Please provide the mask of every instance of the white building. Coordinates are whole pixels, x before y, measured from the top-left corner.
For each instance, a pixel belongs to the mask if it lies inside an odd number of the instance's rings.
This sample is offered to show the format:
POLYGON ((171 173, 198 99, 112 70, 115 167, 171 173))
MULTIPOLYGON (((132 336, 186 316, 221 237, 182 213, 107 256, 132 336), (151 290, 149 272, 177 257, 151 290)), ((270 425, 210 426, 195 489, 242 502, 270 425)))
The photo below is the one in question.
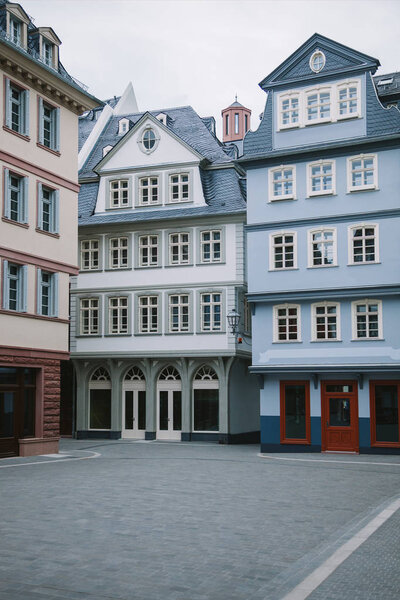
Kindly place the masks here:
POLYGON ((80 273, 73 282, 71 300, 71 353, 77 378, 76 432, 79 438, 90 437, 201 440, 228 442, 257 441, 259 429, 258 391, 256 379, 247 373, 251 355, 250 337, 244 335, 241 345, 228 329, 226 314, 235 307, 241 315, 240 331, 245 334, 251 329, 245 304, 246 285, 244 224, 246 216, 245 191, 241 170, 236 168, 214 135, 214 119, 201 119, 190 106, 143 113, 134 112, 136 105, 132 87, 122 97, 100 112, 91 112, 81 119, 82 140, 80 181, 79 236, 80 273))

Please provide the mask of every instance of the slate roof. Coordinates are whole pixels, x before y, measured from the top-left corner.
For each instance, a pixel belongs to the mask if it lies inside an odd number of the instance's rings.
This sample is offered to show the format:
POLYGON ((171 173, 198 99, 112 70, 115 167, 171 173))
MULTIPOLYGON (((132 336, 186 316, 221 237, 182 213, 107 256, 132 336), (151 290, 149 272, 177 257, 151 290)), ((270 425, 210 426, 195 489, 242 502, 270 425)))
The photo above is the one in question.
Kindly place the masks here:
POLYGON ((207 170, 201 169, 200 171, 204 194, 207 206, 192 206, 152 208, 142 208, 126 209, 122 211, 93 214, 96 204, 99 182, 82 183, 79 194, 79 211, 78 226, 93 226, 97 225, 123 223, 130 224, 182 218, 188 218, 223 215, 242 214, 246 213, 245 190, 245 183, 234 168, 228 168, 207 170))
POLYGON ((257 130, 248 132, 244 139, 243 156, 237 160, 245 162, 254 158, 267 158, 287 155, 298 152, 327 149, 331 147, 350 145, 367 142, 373 139, 400 135, 400 112, 396 107, 384 108, 376 95, 372 77, 367 75, 367 83, 366 87, 367 95, 367 135, 362 137, 341 139, 323 143, 310 144, 306 146, 299 137, 299 147, 281 148, 273 149, 273 133, 272 110, 273 100, 272 93, 268 93, 263 118, 257 130))
MULTIPOLYGON (((230 162, 231 158, 227 155, 218 139, 211 134, 207 126, 191 106, 178 107, 148 111, 155 117, 161 112, 167 115, 167 127, 181 139, 207 159, 212 164, 225 164, 230 162)), ((105 146, 109 145, 114 146, 121 138, 118 134, 118 123, 121 118, 129 118, 133 127, 145 113, 136 113, 112 117, 102 133, 84 165, 79 173, 80 179, 97 176, 93 169, 102 158, 102 151, 105 146)))

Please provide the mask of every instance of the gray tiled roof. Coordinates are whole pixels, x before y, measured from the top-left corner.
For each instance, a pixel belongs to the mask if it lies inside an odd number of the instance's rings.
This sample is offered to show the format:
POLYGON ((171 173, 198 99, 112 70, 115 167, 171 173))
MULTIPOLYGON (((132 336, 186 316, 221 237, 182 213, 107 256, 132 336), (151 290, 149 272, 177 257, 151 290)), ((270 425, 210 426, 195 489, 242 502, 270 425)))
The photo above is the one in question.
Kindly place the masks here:
MULTIPOLYGON (((149 111, 153 116, 157 116, 160 112, 167 114, 167 127, 180 138, 212 163, 217 164, 222 164, 230 162, 231 158, 224 152, 222 145, 210 132, 206 125, 191 106, 180 107, 165 109, 161 109, 154 111, 149 111)), ((109 145, 114 146, 121 138, 118 134, 118 122, 122 116, 116 116, 111 118, 97 142, 79 174, 81 179, 96 176, 93 169, 102 158, 102 151, 105 146, 109 145)), ((137 113, 124 115, 123 117, 129 118, 133 125, 136 124, 145 113, 141 112, 137 113)), ((79 122, 82 123, 83 119, 79 122)))
MULTIPOLYGON (((321 149, 337 146, 339 144, 353 144, 362 143, 368 141, 368 138, 373 138, 400 134, 400 111, 396 108, 384 108, 376 95, 372 78, 367 72, 367 112, 366 116, 367 120, 367 136, 349 139, 335 140, 331 142, 312 144, 307 145, 309 146, 300 145, 298 149, 302 151, 321 149)), ((239 160, 245 161, 254 158, 270 157, 288 154, 297 148, 282 148, 273 149, 272 94, 268 94, 263 118, 257 130, 253 132, 249 131, 244 138, 244 154, 239 160)))
POLYGON ((245 186, 243 180, 234 168, 226 168, 219 170, 200 170, 206 206, 185 206, 181 208, 173 207, 142 209, 135 208, 122 211, 97 214, 92 214, 95 208, 99 184, 98 182, 82 183, 79 194, 79 226, 86 226, 119 223, 132 223, 183 218, 223 215, 242 214, 246 213, 245 192, 245 186))
POLYGON ((375 75, 374 80, 375 86, 378 94, 383 100, 389 96, 400 96, 400 72, 395 72, 376 76, 375 75), (383 85, 379 85, 380 82, 384 82, 386 81, 390 81, 390 83, 386 83, 383 85))

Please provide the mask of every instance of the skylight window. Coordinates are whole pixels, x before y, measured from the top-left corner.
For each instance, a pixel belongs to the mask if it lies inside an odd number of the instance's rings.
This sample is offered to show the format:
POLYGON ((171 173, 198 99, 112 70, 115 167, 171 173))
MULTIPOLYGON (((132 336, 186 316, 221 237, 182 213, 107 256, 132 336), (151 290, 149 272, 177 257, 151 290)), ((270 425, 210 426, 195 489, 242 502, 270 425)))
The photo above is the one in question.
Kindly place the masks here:
POLYGON ((391 78, 383 79, 378 82, 377 85, 389 85, 393 83, 393 77, 391 78))

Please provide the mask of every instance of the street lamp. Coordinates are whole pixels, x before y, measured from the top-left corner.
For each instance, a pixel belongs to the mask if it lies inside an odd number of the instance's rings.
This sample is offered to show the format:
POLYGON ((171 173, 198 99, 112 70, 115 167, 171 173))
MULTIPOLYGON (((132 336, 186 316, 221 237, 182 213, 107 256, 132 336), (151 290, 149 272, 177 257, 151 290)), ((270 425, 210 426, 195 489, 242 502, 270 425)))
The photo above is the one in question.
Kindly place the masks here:
POLYGON ((240 314, 235 310, 237 309, 232 309, 227 315, 228 326, 229 326, 233 335, 237 333, 240 319, 240 314))

